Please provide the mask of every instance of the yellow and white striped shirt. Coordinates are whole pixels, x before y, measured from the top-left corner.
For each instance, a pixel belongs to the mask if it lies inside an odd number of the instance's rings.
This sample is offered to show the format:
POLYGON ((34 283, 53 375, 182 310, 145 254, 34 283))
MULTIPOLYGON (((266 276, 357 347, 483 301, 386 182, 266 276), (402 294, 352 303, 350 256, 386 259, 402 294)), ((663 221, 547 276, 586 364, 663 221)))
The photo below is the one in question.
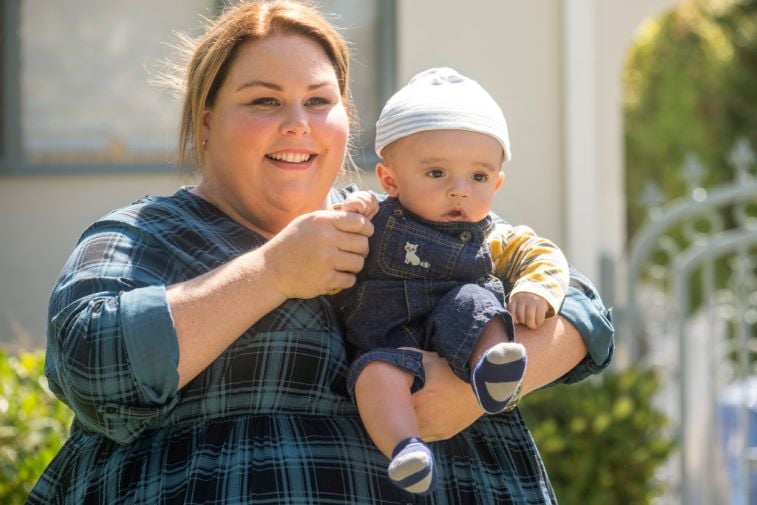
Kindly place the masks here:
POLYGON ((524 225, 514 226, 507 223, 495 221, 495 225, 487 240, 494 267, 493 273, 504 281, 508 297, 517 292, 528 292, 544 298, 550 307, 546 317, 552 317, 558 312, 568 288, 569 278, 569 265, 563 253, 553 242, 536 234, 533 229, 524 225))

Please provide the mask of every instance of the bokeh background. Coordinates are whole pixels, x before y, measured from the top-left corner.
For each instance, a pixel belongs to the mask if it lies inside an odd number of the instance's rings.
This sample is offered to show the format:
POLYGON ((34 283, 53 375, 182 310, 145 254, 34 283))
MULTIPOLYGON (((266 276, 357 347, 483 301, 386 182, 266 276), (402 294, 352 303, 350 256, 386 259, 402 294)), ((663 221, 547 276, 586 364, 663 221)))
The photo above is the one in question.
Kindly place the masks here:
MULTIPOLYGON (((372 128, 384 100, 418 71, 433 66, 450 66, 479 81, 501 103, 510 127, 513 155, 494 209, 513 223, 526 223, 562 246, 572 263, 595 280, 607 304, 613 306, 618 333, 614 368, 593 381, 530 395, 522 407, 542 451, 561 503, 757 504, 757 224, 757 188, 754 150, 757 146, 757 0, 541 0, 537 2, 495 0, 322 0, 315 2, 342 29, 353 50, 352 89, 362 123, 354 135, 357 162, 364 170, 359 184, 373 188, 372 128)), ((227 3, 220 0, 2 0, 0 10, 0 502, 17 503, 65 437, 71 414, 46 391, 42 368, 47 298, 53 283, 82 230, 99 216, 146 194, 170 194, 194 176, 174 166, 179 100, 161 81, 177 62, 177 33, 193 35, 227 3)))

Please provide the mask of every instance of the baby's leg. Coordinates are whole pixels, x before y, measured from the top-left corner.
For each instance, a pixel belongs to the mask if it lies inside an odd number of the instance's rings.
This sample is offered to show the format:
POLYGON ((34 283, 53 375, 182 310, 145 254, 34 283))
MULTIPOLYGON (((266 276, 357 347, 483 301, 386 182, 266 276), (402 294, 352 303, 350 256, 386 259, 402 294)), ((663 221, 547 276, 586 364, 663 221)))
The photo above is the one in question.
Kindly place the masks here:
POLYGON ((387 362, 375 361, 367 365, 360 374, 355 385, 355 396, 362 421, 371 438, 381 452, 391 460, 388 470, 389 477, 395 484, 411 493, 426 494, 432 491, 436 482, 436 472, 433 454, 419 436, 419 428, 411 398, 412 375, 387 362))
POLYGON ((526 353, 523 345, 509 340, 503 321, 500 317, 495 317, 486 324, 475 346, 469 362, 471 369, 471 383, 478 399, 483 409, 490 414, 500 412, 506 408, 513 394, 517 391, 524 374, 526 363, 526 353))

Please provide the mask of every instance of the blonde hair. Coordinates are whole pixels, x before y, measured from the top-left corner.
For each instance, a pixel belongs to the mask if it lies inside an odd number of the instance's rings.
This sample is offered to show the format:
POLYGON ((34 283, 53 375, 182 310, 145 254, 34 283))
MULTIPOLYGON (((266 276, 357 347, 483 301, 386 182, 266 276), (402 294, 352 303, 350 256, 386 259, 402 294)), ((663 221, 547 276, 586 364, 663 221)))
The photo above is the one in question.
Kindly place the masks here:
MULTIPOLYGON (((343 102, 351 123, 355 123, 355 114, 349 90, 349 51, 346 42, 333 25, 314 7, 308 3, 289 0, 257 0, 239 3, 227 9, 207 26, 205 33, 195 40, 182 36, 183 50, 188 60, 180 86, 183 97, 178 150, 180 166, 185 167, 190 161, 201 167, 205 157, 200 136, 204 110, 212 106, 241 45, 248 41, 265 39, 272 35, 285 34, 303 35, 315 41, 323 48, 334 68, 343 102)), ((351 162, 349 154, 344 158, 351 162)))

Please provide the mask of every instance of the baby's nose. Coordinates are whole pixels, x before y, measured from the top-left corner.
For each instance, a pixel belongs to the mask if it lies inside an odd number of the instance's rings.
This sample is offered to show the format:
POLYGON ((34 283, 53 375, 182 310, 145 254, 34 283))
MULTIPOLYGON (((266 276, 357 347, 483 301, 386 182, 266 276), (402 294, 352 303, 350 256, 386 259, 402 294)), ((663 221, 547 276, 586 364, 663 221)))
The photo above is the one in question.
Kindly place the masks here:
POLYGON ((465 185, 456 185, 450 189, 449 193, 450 197, 455 198, 466 198, 470 195, 465 185))

